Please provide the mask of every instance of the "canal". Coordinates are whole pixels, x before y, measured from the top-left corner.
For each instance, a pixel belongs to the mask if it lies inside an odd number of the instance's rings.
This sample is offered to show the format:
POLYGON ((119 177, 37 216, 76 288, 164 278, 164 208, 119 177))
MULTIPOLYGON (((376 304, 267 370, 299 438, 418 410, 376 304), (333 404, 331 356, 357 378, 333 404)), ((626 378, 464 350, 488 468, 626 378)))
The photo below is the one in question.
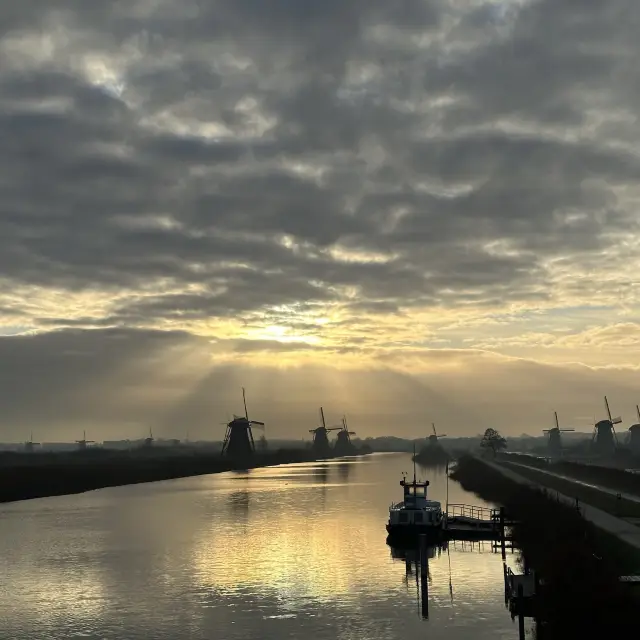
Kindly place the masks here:
MULTIPOLYGON (((401 472, 411 472, 410 456, 402 454, 378 454, 361 458, 267 468, 106 489, 78 495, 34 500, 0 506, 0 554, 3 559, 0 637, 39 640, 64 638, 185 640, 266 638, 377 639, 424 637, 448 640, 518 638, 518 627, 504 607, 503 572, 500 554, 492 553, 490 544, 451 543, 448 549, 435 553, 429 564, 429 619, 422 618, 415 578, 402 558, 394 558, 386 542, 385 526, 390 502, 401 500, 401 472)), ((446 478, 443 470, 428 472, 431 498, 445 502, 446 478)), ((448 501, 489 506, 450 480, 448 501)), ((515 555, 508 562, 515 567, 515 555)))

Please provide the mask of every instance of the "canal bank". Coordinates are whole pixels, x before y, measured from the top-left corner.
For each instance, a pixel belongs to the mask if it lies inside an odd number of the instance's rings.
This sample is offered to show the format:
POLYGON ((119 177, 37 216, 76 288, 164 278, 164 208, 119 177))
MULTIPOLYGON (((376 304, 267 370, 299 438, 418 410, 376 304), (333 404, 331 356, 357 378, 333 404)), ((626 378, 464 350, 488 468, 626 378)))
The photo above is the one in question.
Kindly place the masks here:
POLYGON ((503 469, 491 462, 471 456, 460 458, 452 476, 465 490, 472 491, 484 499, 504 505, 509 515, 516 521, 512 533, 515 546, 521 550, 523 564, 537 572, 541 585, 536 606, 545 636, 556 638, 591 637, 606 633, 628 634, 633 629, 637 631, 634 596, 619 580, 619 576, 635 572, 640 566, 632 548, 604 534, 582 516, 573 505, 539 489, 533 482, 519 477, 513 471, 503 469))
POLYGON ((283 449, 271 452, 261 452, 245 459, 222 457, 219 453, 205 452, 186 448, 179 450, 134 450, 128 451, 90 450, 56 454, 17 454, 5 455, 0 466, 0 503, 55 496, 76 494, 103 488, 136 484, 233 471, 238 471, 285 464, 311 462, 318 460, 310 449, 283 449))

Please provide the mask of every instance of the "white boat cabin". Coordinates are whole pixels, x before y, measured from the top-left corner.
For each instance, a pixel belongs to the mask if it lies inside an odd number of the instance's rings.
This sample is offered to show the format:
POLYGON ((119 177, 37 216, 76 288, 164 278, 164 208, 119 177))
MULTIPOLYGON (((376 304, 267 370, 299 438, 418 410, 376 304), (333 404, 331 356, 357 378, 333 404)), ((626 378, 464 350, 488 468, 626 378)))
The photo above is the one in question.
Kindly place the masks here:
POLYGON ((418 483, 415 478, 410 483, 404 479, 399 482, 404 491, 404 500, 399 503, 392 504, 390 508, 389 525, 398 526, 438 527, 442 526, 443 515, 440 502, 429 500, 427 494, 428 481, 418 483))

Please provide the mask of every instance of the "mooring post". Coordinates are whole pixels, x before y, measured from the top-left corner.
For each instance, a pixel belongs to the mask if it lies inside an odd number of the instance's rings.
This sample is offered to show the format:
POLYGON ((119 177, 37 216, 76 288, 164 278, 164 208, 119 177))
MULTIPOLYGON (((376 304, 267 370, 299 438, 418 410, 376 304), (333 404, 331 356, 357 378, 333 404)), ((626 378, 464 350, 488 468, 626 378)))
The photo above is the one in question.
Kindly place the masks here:
POLYGON ((505 562, 503 562, 504 589, 505 599, 505 605, 508 605, 509 601, 509 584, 507 566, 505 562))
POLYGON ((428 553, 427 538, 426 534, 420 534, 420 555, 421 577, 421 583, 422 615, 426 620, 428 617, 428 553))
POLYGON ((522 583, 519 583, 517 590, 517 602, 518 614, 519 636, 519 640, 525 640, 524 610, 524 592, 522 583))
POLYGON ((502 558, 504 562, 506 559, 506 553, 505 530, 505 511, 503 506, 500 507, 500 526, 501 546, 502 558))

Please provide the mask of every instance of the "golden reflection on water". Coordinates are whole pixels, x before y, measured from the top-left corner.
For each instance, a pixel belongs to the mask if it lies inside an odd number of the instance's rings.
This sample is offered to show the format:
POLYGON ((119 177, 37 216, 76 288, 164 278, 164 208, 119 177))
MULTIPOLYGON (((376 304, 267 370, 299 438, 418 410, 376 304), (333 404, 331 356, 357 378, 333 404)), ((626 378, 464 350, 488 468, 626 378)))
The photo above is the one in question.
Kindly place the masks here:
MULTIPOLYGON (((387 547, 385 526, 390 502, 401 499, 400 474, 411 466, 408 456, 383 454, 357 459, 276 467, 110 489, 87 494, 5 505, 0 508, 0 552, 5 557, 4 590, 12 597, 0 600, 0 637, 54 638, 80 636, 128 640, 151 637, 166 640, 257 637, 398 638, 421 632, 417 625, 428 624, 430 638, 513 638, 513 625, 503 605, 501 556, 491 552, 491 544, 452 543, 447 550, 434 550, 429 565, 429 622, 420 619, 415 580, 416 567, 387 547)), ((429 471, 430 497, 445 502, 447 483, 443 472, 429 471)), ((450 481, 449 502, 484 504, 450 481)))

